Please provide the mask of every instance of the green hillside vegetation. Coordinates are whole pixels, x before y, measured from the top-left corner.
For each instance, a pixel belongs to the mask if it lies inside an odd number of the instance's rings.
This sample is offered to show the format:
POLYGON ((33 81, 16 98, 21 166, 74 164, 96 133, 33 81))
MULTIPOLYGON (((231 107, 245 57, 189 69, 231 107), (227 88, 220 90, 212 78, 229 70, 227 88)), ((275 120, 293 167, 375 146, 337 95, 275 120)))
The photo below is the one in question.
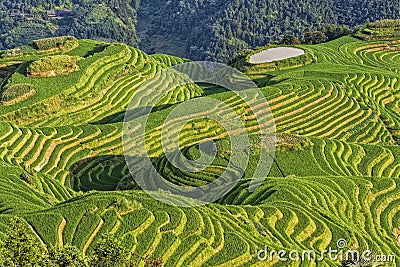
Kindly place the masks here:
POLYGON ((398 0, 318 0, 317 5, 314 0, 304 0, 300 2, 295 0, 215 0, 211 1, 185 0, 72 0, 2 0, 0 4, 0 49, 10 49, 29 44, 36 39, 57 36, 73 35, 80 39, 85 38, 110 41, 120 41, 140 48, 149 53, 166 53, 196 60, 209 60, 223 62, 228 62, 240 54, 246 49, 252 49, 270 43, 279 43, 283 40, 295 39, 307 43, 320 43, 350 34, 355 26, 363 24, 368 20, 373 21, 385 19, 400 19, 400 4, 398 0))
POLYGON ((9 49, 24 45, 29 45, 33 40, 57 36, 67 36, 71 35, 81 38, 87 38, 107 40, 116 40, 125 42, 134 45, 138 42, 135 28, 136 14, 139 3, 138 1, 112 0, 87 1, 85 0, 39 0, 29 0, 23 1, 5 0, 0 2, 0 49, 9 49))
POLYGON ((79 42, 75 37, 67 36, 63 36, 59 37, 55 37, 43 39, 35 40, 30 44, 15 48, 3 51, 0 51, 1 58, 16 58, 24 56, 37 56, 42 54, 57 53, 67 52, 76 48, 79 46, 79 42))
POLYGON ((377 21, 372 23, 368 23, 357 32, 355 36, 367 41, 388 40, 395 40, 399 39, 400 35, 400 19, 398 20, 385 20, 377 21))
POLYGON ((29 64, 26 71, 28 76, 33 77, 49 77, 76 71, 78 69, 78 65, 76 63, 77 59, 74 57, 66 55, 56 55, 54 56, 50 56, 36 60, 29 64))
POLYGON ((162 53, 166 51, 178 55, 197 60, 207 60, 228 62, 242 53, 246 49, 250 49, 270 43, 279 43, 287 35, 300 39, 304 43, 316 42, 320 43, 349 34, 355 26, 364 24, 367 20, 374 21, 384 19, 400 19, 400 3, 396 0, 362 0, 342 1, 318 0, 318 2, 310 0, 297 1, 293 0, 225 0, 207 1, 191 0, 187 1, 173 0, 168 1, 160 0, 141 0, 138 12, 137 32, 141 40, 139 47, 150 53, 162 53))
POLYGON ((75 37, 69 36, 64 36, 60 37, 56 37, 37 40, 33 40, 33 47, 38 50, 49 50, 53 49, 70 50, 75 47, 79 45, 78 41, 75 37))
MULTIPOLYGON (((271 169, 262 185, 253 193, 248 190, 257 157, 262 148, 255 142, 250 142, 251 159, 244 176, 231 192, 215 203, 193 208, 180 208, 161 203, 140 190, 130 175, 122 153, 122 123, 127 106, 134 96, 139 108, 147 102, 140 85, 167 67, 188 61, 180 58, 161 54, 151 55, 122 43, 107 44, 99 41, 79 40, 79 45, 70 51, 0 59, 0 67, 9 68, 0 92, 21 88, 19 96, 28 88, 34 88, 36 94, 9 105, 0 105, 0 225, 0 240, 7 242, 14 231, 11 225, 16 218, 23 222, 22 232, 28 234, 35 245, 32 249, 41 251, 48 261, 69 254, 57 252, 57 248, 66 250, 72 246, 70 253, 80 260, 108 259, 118 251, 134 266, 244 266, 289 266, 276 258, 271 262, 258 262, 257 252, 266 246, 276 250, 315 250, 319 257, 324 249, 336 248, 336 241, 344 237, 351 248, 371 249, 385 255, 400 255, 398 240, 400 229, 399 197, 400 169, 400 72, 399 39, 368 42, 348 36, 317 45, 296 45, 306 51, 307 62, 294 58, 271 67, 263 65, 240 65, 259 86, 273 112, 277 133, 277 152, 271 169), (26 77, 26 72, 34 62, 48 62, 40 66, 41 72, 63 65, 55 59, 75 59, 77 70, 53 77, 26 77), (106 249, 103 243, 114 244, 106 249)), ((170 111, 183 101, 206 96, 223 101, 240 115, 252 141, 258 138, 256 123, 244 102, 234 93, 212 85, 191 83, 174 89, 162 97, 157 108, 150 114, 145 136, 149 154, 156 169, 171 182, 187 186, 204 185, 219 177, 226 167, 231 153, 226 133, 217 122, 197 118, 183 128, 179 141, 183 154, 191 160, 200 156, 198 143, 206 137, 216 141, 217 155, 212 164, 202 171, 194 173, 179 169, 163 155, 161 143, 161 126, 170 111)), ((321 262, 301 261, 292 262, 290 266, 341 266, 341 262, 327 259, 321 262)), ((232 167, 232 172, 242 171, 232 167)))
POLYGON ((0 95, 0 99, 1 103, 6 104, 6 103, 11 104, 20 101, 24 98, 28 97, 34 94, 35 92, 34 88, 29 84, 17 84, 7 88, 3 88, 3 89, 0 95))

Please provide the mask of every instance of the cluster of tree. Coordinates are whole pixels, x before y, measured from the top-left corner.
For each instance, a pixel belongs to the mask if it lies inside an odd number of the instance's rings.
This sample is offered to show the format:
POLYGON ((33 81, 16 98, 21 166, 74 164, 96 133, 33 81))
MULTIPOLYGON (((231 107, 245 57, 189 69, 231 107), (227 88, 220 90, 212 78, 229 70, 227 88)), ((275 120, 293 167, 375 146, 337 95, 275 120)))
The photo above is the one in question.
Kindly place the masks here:
POLYGON ((343 36, 351 34, 352 32, 348 26, 344 25, 339 26, 337 25, 326 25, 315 31, 310 30, 312 29, 307 29, 304 34, 303 38, 299 38, 291 34, 285 34, 279 42, 279 44, 294 45, 303 43, 304 44, 316 44, 336 39, 343 36))
POLYGON ((395 40, 399 39, 400 35, 400 19, 393 20, 382 20, 374 22, 367 21, 365 25, 355 30, 354 36, 361 39, 366 41, 383 40, 395 40))
POLYGON ((0 1, 0 49, 11 48, 27 44, 36 39, 54 36, 71 35, 80 38, 84 38, 101 39, 113 41, 121 41, 135 46, 137 42, 135 27, 136 19, 136 13, 138 2, 134 0, 129 1, 123 0, 26 0, 22 1, 8 0, 0 1), (72 10, 72 16, 67 16, 63 18, 56 18, 49 16, 47 12, 54 9, 63 10, 72 10))
MULTIPOLYGON (((211 1, 197 0, 189 0, 185 1, 177 0, 142 0, 139 12, 139 24, 140 20, 141 9, 147 9, 146 14, 153 14, 151 27, 146 31, 150 36, 159 35, 169 38, 169 36, 178 37, 186 44, 186 54, 193 59, 204 59, 226 61, 248 48, 252 48, 274 42, 280 42, 285 35, 292 35, 296 38, 307 43, 313 43, 325 41, 345 33, 347 29, 336 26, 324 26, 328 25, 345 25, 349 27, 364 23, 368 18, 372 21, 381 19, 400 18, 400 2, 396 0, 308 0, 301 1, 289 0, 215 0, 211 1)), ((142 46, 144 50, 148 49, 152 52, 148 47, 142 46)))
POLYGON ((373 28, 399 28, 400 26, 400 19, 395 20, 391 20, 385 19, 387 20, 380 20, 372 23, 372 22, 367 21, 366 26, 366 27, 373 28))
POLYGON ((78 42, 75 37, 69 36, 60 36, 62 37, 48 38, 42 39, 33 41, 33 45, 35 49, 40 50, 47 50, 54 49, 62 47, 64 47, 68 42, 72 42, 76 44, 78 42))
POLYGON ((141 264, 147 267, 158 267, 162 266, 163 262, 161 258, 140 257, 129 252, 116 237, 108 235, 104 236, 95 246, 93 253, 89 256, 85 255, 76 247, 67 245, 62 247, 58 246, 46 248, 42 245, 28 229, 23 220, 16 219, 11 222, 11 227, 7 233, 0 238, 0 266, 33 267, 39 266, 60 267, 87 267, 91 266, 100 267, 132 267, 141 264))
POLYGON ((329 25, 344 25, 351 28, 364 23, 367 19, 371 21, 400 18, 400 2, 396 0, 273 0, 185 0, 23 0, 5 0, 0 2, 0 48, 9 48, 24 44, 31 39, 55 35, 72 35, 78 38, 103 38, 109 40, 122 41, 132 45, 140 44, 140 48, 148 52, 169 52, 164 40, 175 40, 182 46, 183 56, 199 60, 212 60, 225 62, 247 49, 275 42, 279 42, 285 37, 293 36, 299 40, 308 43, 322 42, 346 33, 347 29, 329 25), (58 20, 46 16, 46 9, 73 9, 74 16, 58 20), (143 42, 139 42, 135 31, 140 28, 140 35, 143 42), (23 13, 24 17, 17 14, 10 15, 16 11, 23 13), (153 42, 147 40, 158 40, 153 42))

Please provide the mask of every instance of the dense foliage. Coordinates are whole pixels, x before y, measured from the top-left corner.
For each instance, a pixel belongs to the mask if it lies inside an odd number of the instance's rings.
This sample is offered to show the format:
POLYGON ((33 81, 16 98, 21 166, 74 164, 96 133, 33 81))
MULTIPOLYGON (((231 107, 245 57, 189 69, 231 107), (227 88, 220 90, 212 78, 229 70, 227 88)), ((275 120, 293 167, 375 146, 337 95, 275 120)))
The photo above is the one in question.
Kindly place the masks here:
MULTIPOLYGON (((363 23, 368 19, 372 21, 387 18, 400 18, 400 3, 395 0, 343 0, 339 1, 327 0, 306 0, 302 1, 288 0, 283 1, 273 0, 222 0, 208 1, 192 0, 186 1, 172 0, 168 1, 158 0, 142 0, 142 7, 147 10, 146 16, 152 17, 152 25, 148 31, 149 39, 152 39, 153 35, 162 35, 166 39, 177 39, 182 42, 185 54, 194 59, 209 59, 223 61, 239 53, 244 49, 259 46, 271 42, 279 42, 285 34, 291 34, 300 39, 304 38, 307 31, 324 31, 323 27, 329 25, 347 25, 351 27, 363 23)), ((144 43, 140 46, 147 51, 154 51, 144 43)), ((322 34, 316 33, 321 37, 318 42, 327 40, 322 34)), ((139 15, 139 25, 142 20, 139 15)))
POLYGON ((57 37, 41 39, 33 41, 33 47, 38 50, 47 50, 59 48, 67 50, 72 47, 79 45, 77 40, 75 37, 69 36, 60 36, 62 37, 57 37))
POLYGON ((175 0, 93 0, 89 1, 77 0, 36 0, 16 1, 6 0, 0 2, 0 48, 10 48, 29 43, 33 39, 57 35, 72 35, 78 38, 93 38, 122 41, 132 45, 138 45, 147 52, 166 52, 193 59, 205 59, 225 61, 238 55, 244 49, 264 45, 271 42, 280 42, 286 34, 310 43, 323 42, 347 33, 348 29, 335 27, 335 32, 328 28, 334 25, 345 25, 351 27, 369 20, 374 21, 379 19, 400 18, 400 2, 395 0, 337 0, 306 0, 302 1, 288 0, 283 1, 273 0, 216 0, 212 1, 192 0, 185 1, 175 0), (54 16, 45 12, 54 9, 62 10, 54 16), (62 14, 63 10, 72 10, 72 13, 62 14), (136 30, 140 39, 136 38, 136 30))
POLYGON ((24 266, 28 267, 39 266, 44 266, 45 258, 45 253, 43 248, 38 242, 34 235, 31 234, 27 228, 27 226, 21 219, 11 220, 11 225, 10 229, 6 235, 0 239, 0 266, 24 266))
POLYGON ((73 246, 66 245, 62 247, 60 246, 50 247, 45 253, 45 255, 48 266, 59 267, 84 267, 88 266, 89 261, 83 254, 79 249, 73 246))
POLYGON ((78 38, 85 38, 115 40, 123 41, 133 45, 137 43, 135 28, 136 14, 136 1, 114 0, 95 0, 91 1, 73 0, 57 0, 53 1, 45 0, 34 0, 20 1, 6 0, 0 2, 0 48, 13 48, 21 45, 28 44, 33 40, 46 37, 65 35, 72 35, 78 38), (53 9, 60 10, 53 15, 53 9))
POLYGON ((355 36, 367 41, 386 40, 397 40, 400 36, 400 19, 395 20, 384 20, 378 21, 371 23, 367 23, 356 32, 355 36))
POLYGON ((127 262, 128 260, 129 254, 125 247, 121 243, 121 242, 107 235, 102 241, 100 241, 94 249, 94 255, 92 262, 94 266, 114 267, 122 267, 127 266, 127 262))
POLYGON ((131 254, 122 244, 118 239, 110 235, 104 236, 96 245, 91 255, 85 255, 77 247, 69 245, 61 246, 59 245, 46 247, 40 243, 37 237, 28 229, 26 224, 23 220, 16 218, 12 218, 10 222, 11 226, 9 231, 4 236, 0 237, 0 266, 30 267, 86 267, 90 266, 101 267, 116 267, 137 266, 142 262, 148 267, 159 267, 163 264, 162 259, 157 258, 151 259, 146 258, 144 259, 131 254))

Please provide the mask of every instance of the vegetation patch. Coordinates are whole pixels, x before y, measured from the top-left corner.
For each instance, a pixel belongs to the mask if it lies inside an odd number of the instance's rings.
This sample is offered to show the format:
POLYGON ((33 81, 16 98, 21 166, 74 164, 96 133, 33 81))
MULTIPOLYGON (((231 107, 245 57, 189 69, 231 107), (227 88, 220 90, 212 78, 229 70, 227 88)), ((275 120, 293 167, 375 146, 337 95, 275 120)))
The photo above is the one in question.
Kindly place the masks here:
POLYGON ((78 41, 75 37, 69 36, 60 36, 62 37, 44 38, 46 39, 34 40, 33 43, 33 47, 39 51, 56 49, 60 49, 64 51, 68 51, 78 46, 79 45, 78 41))
POLYGON ((400 36, 400 19, 395 20, 382 20, 371 23, 366 23, 361 29, 356 32, 355 37, 359 38, 366 41, 392 40, 397 40, 400 36))
POLYGON ((294 135, 285 133, 282 134, 278 136, 277 137, 277 144, 279 151, 296 150, 294 151, 299 150, 309 146, 312 144, 310 140, 304 137, 294 135))
POLYGON ((6 84, 6 80, 10 77, 12 73, 14 73, 16 69, 20 66, 20 64, 11 62, 12 63, 4 64, 0 64, 0 88, 6 84))
MULTIPOLYGON (((277 250, 281 248, 314 250, 318 256, 341 239, 346 239, 349 248, 367 244, 387 255, 398 255, 398 223, 400 219, 398 211, 400 166, 399 129, 400 58, 398 51, 383 47, 398 45, 392 41, 367 43, 349 36, 326 43, 310 46, 297 45, 318 61, 298 68, 270 73, 258 65, 254 66, 261 93, 265 95, 274 116, 276 136, 260 130, 259 124, 270 126, 273 118, 263 116, 268 109, 264 101, 257 102, 249 91, 241 95, 207 84, 200 86, 193 84, 175 88, 165 95, 162 90, 154 90, 151 95, 141 85, 166 67, 179 63, 180 59, 164 55, 149 56, 137 49, 120 44, 106 46, 103 51, 99 42, 83 41, 79 47, 68 53, 79 61, 79 71, 50 78, 30 78, 25 76, 27 67, 35 60, 46 56, 28 57, 15 60, 0 60, 6 89, 18 84, 30 84, 39 94, 13 106, 1 106, 0 145, 0 201, 2 205, 0 240, 0 266, 248 266, 267 263, 257 261, 257 251, 266 247, 277 250), (199 207, 183 208, 162 203, 143 192, 130 176, 121 145, 122 125, 126 108, 134 100, 128 118, 139 122, 152 97, 162 99, 147 119, 143 140, 133 140, 132 149, 140 152, 131 156, 140 172, 147 175, 140 146, 145 144, 153 166, 168 182, 190 188, 213 183, 224 174, 224 183, 242 177, 235 187, 218 202, 199 207), (227 104, 239 116, 249 136, 249 146, 234 147, 223 128, 209 117, 228 118, 227 110, 217 105, 204 113, 190 107, 185 110, 187 116, 164 123, 168 115, 180 102, 204 95, 227 104), (197 161, 202 155, 212 156, 209 164, 198 163, 201 168, 196 172, 176 167, 184 158, 197 161), (272 166, 256 172, 262 152, 267 152, 272 166), (234 163, 232 151, 249 158, 246 168, 234 163), (164 151, 175 149, 175 141, 181 150, 167 159, 164 151), (161 145, 161 134, 180 137, 161 145), (257 180, 250 178, 260 178, 261 186, 254 191, 248 190, 257 180), (24 222, 13 226, 10 216, 19 216, 24 222), (182 118, 188 121, 184 128, 177 127, 182 118), (277 144, 274 158, 268 146, 277 144), (10 65, 24 63, 15 69, 10 65), (40 257, 50 264, 38 262, 40 257), (254 109, 244 100, 252 101, 254 109)), ((340 266, 339 262, 326 261, 320 262, 293 262, 297 266, 340 266)), ((166 83, 172 83, 177 76, 164 76, 166 83)), ((271 266, 285 266, 284 262, 271 262, 271 266)), ((183 198, 175 198, 176 203, 183 203, 183 198)), ((164 86, 160 79, 154 86, 164 86)), ((173 195, 164 193, 171 200, 173 195)))
POLYGON ((26 45, 11 49, 0 52, 0 57, 5 59, 10 58, 28 56, 32 56, 39 55, 44 53, 57 52, 67 52, 79 47, 79 42, 75 37, 69 36, 64 36, 60 37, 57 37, 34 40, 31 45, 26 45))
POLYGON ((32 47, 33 46, 25 45, 27 46, 23 46, 12 49, 10 49, 3 51, 0 55, 1 58, 7 58, 20 57, 26 55, 33 55, 37 53, 37 50, 32 47))
POLYGON ((8 105, 13 104, 17 102, 19 102, 35 94, 35 91, 31 84, 17 84, 10 87, 6 88, 3 89, 0 95, 0 103, 4 105, 8 105))
POLYGON ((27 77, 49 77, 72 72, 77 71, 78 67, 76 63, 76 58, 71 56, 65 55, 58 55, 54 56, 50 56, 35 61, 31 63, 27 69, 27 77))

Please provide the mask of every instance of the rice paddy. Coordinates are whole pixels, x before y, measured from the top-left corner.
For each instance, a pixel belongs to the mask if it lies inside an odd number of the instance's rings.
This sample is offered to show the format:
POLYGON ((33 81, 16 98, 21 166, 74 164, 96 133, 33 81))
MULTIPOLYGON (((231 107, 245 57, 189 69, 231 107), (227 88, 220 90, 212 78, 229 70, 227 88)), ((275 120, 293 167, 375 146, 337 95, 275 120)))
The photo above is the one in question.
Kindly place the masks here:
MULTIPOLYGON (((273 113, 277 134, 277 150, 272 167, 261 187, 251 193, 247 190, 260 147, 254 146, 244 176, 231 192, 218 201, 201 207, 183 208, 166 205, 152 198, 135 185, 122 154, 122 125, 126 109, 132 99, 137 99, 137 109, 143 108, 147 100, 140 86, 162 70, 187 60, 165 55, 150 55, 121 43, 107 44, 98 49, 99 43, 87 40, 79 41, 80 45, 70 51, 55 53, 81 57, 76 71, 55 77, 26 77, 25 72, 29 62, 45 55, 0 59, 0 66, 13 66, 1 78, 1 93, 19 84, 30 84, 36 92, 10 105, 0 104, 0 222, 4 233, 11 217, 22 217, 43 246, 72 244, 89 255, 103 234, 112 233, 132 252, 142 257, 161 257, 165 266, 318 266, 340 266, 340 260, 306 261, 280 262, 276 256, 271 262, 259 262, 257 252, 267 246, 276 250, 314 250, 318 255, 344 238, 352 248, 368 247, 386 255, 400 255, 400 247, 397 241, 400 228, 400 191, 396 184, 400 182, 400 65, 399 40, 366 42, 347 36, 328 43, 301 47, 312 61, 287 68, 276 66, 272 69, 262 64, 253 66, 247 73, 260 87, 273 113)), ((176 88, 162 97, 158 107, 150 114, 145 140, 153 165, 169 182, 186 186, 201 186, 217 179, 228 165, 230 153, 226 133, 219 124, 200 118, 188 111, 194 120, 180 132, 180 146, 186 158, 195 159, 199 154, 199 142, 206 138, 214 140, 219 150, 211 166, 195 173, 179 169, 164 156, 161 143, 162 122, 177 104, 195 98, 210 97, 224 102, 240 115, 249 135, 256 138, 258 133, 254 116, 245 103, 233 93, 202 84, 190 84, 176 88)), ((175 125, 173 120, 167 127, 172 134, 175 125)), ((232 175, 241 171, 231 168, 232 175)), ((207 114, 218 112, 218 106, 207 114)))

